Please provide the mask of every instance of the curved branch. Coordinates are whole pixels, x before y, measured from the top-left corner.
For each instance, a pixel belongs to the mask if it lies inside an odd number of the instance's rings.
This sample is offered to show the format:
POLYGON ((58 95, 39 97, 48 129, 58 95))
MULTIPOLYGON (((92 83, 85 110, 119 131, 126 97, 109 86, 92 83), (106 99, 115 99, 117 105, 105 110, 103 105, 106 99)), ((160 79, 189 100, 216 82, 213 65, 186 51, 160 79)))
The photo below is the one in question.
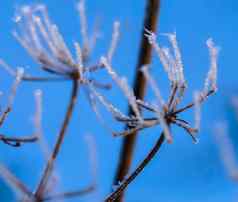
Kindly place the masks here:
POLYGON ((6 144, 14 147, 18 147, 22 145, 20 144, 31 143, 36 142, 38 139, 39 138, 35 135, 30 136, 18 137, 14 137, 8 136, 1 134, 0 135, 0 141, 1 141, 6 144))
POLYGON ((161 146, 165 139, 163 131, 156 143, 146 157, 140 164, 133 172, 129 177, 122 181, 122 182, 116 190, 108 196, 105 200, 105 202, 111 202, 115 201, 120 197, 123 192, 132 181, 137 177, 150 162, 155 156, 159 150, 161 146))

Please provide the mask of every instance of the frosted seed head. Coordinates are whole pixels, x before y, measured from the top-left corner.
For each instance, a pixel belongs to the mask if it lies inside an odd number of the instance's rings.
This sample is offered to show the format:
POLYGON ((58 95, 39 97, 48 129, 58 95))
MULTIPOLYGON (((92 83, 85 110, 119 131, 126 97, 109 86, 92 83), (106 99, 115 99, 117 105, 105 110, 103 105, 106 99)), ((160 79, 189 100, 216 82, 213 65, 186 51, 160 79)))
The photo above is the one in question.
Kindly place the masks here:
POLYGON ((20 32, 13 32, 15 37, 18 41, 28 52, 35 60, 41 64, 43 64, 46 69, 52 72, 56 72, 62 74, 67 74, 71 73, 74 69, 75 63, 67 46, 65 42, 56 25, 51 23, 47 13, 46 7, 41 4, 34 6, 23 6, 20 10, 20 12, 22 19, 18 24, 20 32))

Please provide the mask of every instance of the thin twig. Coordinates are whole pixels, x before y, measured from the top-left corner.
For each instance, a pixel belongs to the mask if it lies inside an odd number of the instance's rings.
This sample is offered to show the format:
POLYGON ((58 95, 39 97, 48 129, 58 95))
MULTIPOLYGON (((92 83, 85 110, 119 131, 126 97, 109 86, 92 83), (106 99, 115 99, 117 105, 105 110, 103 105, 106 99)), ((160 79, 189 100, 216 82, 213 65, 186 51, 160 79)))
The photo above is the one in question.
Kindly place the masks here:
MULTIPOLYGON (((21 80, 26 81, 58 81, 71 80, 71 78, 69 77, 45 77, 31 76, 30 74, 24 73, 21 78, 21 80)), ((2 66, 11 76, 16 77, 17 73, 17 71, 4 61, 5 60, 0 59, 0 66, 2 66)), ((43 69, 45 68, 43 67, 42 67, 43 69)))
POLYGON ((5 136, 7 135, 0 134, 0 141, 4 142, 4 143, 9 145, 11 146, 18 147, 22 145, 20 144, 27 143, 32 143, 37 141, 38 139, 38 137, 34 135, 30 136, 18 137, 5 136))
POLYGON ((132 181, 137 177, 150 162, 154 157, 156 155, 165 139, 165 137, 163 133, 162 133, 156 143, 153 147, 149 153, 146 157, 134 171, 129 177, 122 181, 122 182, 118 188, 111 194, 105 199, 105 202, 111 202, 115 201, 120 197, 123 192, 132 181))
POLYGON ((3 113, 1 117, 0 118, 0 125, 1 127, 4 122, 6 118, 11 111, 11 107, 9 105, 3 113))
MULTIPOLYGON (((174 111, 173 113, 172 111, 172 115, 175 115, 187 110, 187 109, 191 108, 196 104, 193 102, 187 105, 186 106, 174 111)), ((214 93, 216 92, 214 90, 210 90, 208 93, 200 98, 199 101, 201 103, 208 97, 214 93)))
POLYGON ((59 152, 64 139, 66 130, 69 124, 77 98, 78 92, 78 80, 73 80, 73 84, 71 97, 70 100, 65 117, 65 118, 63 123, 59 134, 55 145, 52 153, 48 161, 45 169, 42 176, 41 180, 35 193, 36 198, 39 199, 43 198, 44 196, 44 192, 47 185, 47 183, 51 175, 54 165, 56 159, 59 152))
POLYGON ((139 106, 140 107, 141 107, 149 111, 154 112, 158 112, 157 109, 156 109, 151 106, 152 105, 141 100, 138 100, 136 101, 139 106))
POLYGON ((35 82, 33 81, 38 82, 54 82, 61 81, 59 82, 64 81, 69 81, 72 79, 69 77, 42 77, 26 76, 27 75, 23 76, 22 80, 24 81, 35 82))
MULTIPOLYGON (((136 71, 137 72, 135 77, 134 84, 134 92, 137 99, 143 99, 145 93, 146 83, 145 79, 140 69, 143 65, 149 64, 151 60, 151 56, 152 48, 151 46, 144 35, 144 29, 143 29, 141 38, 141 42, 140 49, 136 71)), ((131 164, 134 149, 136 140, 136 136, 137 132, 135 132, 130 135, 125 137, 123 141, 118 164, 116 174, 114 180, 114 184, 122 180, 128 172, 129 169, 131 164)), ((147 3, 147 7, 145 12, 146 12, 144 20, 144 28, 145 28, 154 32, 156 31, 157 19, 159 12, 160 4, 160 0, 148 0, 147 3)), ((120 194, 120 198, 118 198, 118 201, 122 201, 123 195, 124 194, 120 194)), ((129 114, 133 114, 133 112, 131 108, 129 108, 129 114)))
POLYGON ((172 90, 171 94, 169 98, 168 105, 168 109, 170 109, 170 106, 171 108, 173 102, 175 98, 176 93, 178 88, 178 87, 176 84, 172 86, 172 90))

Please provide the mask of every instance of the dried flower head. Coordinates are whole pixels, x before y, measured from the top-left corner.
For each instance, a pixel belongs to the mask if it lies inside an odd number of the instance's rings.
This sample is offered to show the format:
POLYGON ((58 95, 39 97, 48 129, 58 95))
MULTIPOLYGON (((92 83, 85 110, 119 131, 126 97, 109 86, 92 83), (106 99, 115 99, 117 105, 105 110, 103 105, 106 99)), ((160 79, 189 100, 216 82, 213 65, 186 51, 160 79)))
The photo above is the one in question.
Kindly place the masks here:
POLYGON ((38 5, 34 6, 24 6, 20 8, 20 20, 17 21, 17 23, 19 30, 14 32, 14 35, 19 42, 36 61, 41 64, 43 69, 58 74, 68 75, 72 74, 77 71, 77 66, 62 36, 59 31, 57 26, 50 21, 46 7, 43 5, 38 5))
POLYGON ((149 42, 158 54, 158 56, 166 72, 171 83, 170 95, 166 102, 162 96, 154 78, 150 73, 148 65, 143 66, 141 70, 152 89, 157 99, 157 103, 155 104, 136 99, 133 92, 126 82, 124 82, 124 78, 120 78, 113 69, 106 58, 102 57, 101 62, 115 82, 121 88, 128 100, 130 105, 134 112, 134 115, 129 117, 122 113, 118 113, 118 109, 110 103, 105 103, 106 98, 101 95, 96 95, 108 110, 111 111, 116 120, 124 123, 128 126, 128 130, 114 133, 116 135, 128 135, 136 131, 155 126, 159 124, 163 129, 165 137, 168 142, 172 143, 172 136, 169 129, 172 124, 174 124, 184 129, 192 138, 195 143, 198 141, 195 135, 199 129, 200 125, 200 104, 207 99, 207 97, 214 93, 217 89, 216 85, 217 63, 218 48, 214 46, 214 44, 210 38, 207 42, 211 60, 211 65, 205 82, 205 86, 203 90, 194 94, 194 101, 185 106, 180 108, 178 107, 182 100, 187 86, 184 75, 183 70, 184 69, 181 54, 176 37, 175 33, 164 34, 168 39, 173 50, 173 54, 171 54, 172 51, 168 48, 161 47, 156 41, 156 35, 148 30, 146 30, 145 36, 147 37, 149 42), (186 121, 178 117, 180 113, 192 107, 195 107, 195 126, 193 127, 186 121), (141 110, 151 111, 154 116, 150 117, 142 117, 141 110))
MULTIPOLYGON (((81 25, 82 45, 77 42, 74 42, 75 54, 72 53, 68 47, 56 24, 52 23, 47 12, 47 8, 43 5, 39 4, 32 6, 27 5, 19 8, 19 12, 15 20, 18 29, 12 33, 17 40, 26 50, 34 60, 40 64, 42 69, 61 77, 49 77, 44 78, 38 77, 34 77, 25 73, 22 80, 30 80, 43 81, 64 79, 65 80, 77 80, 82 84, 86 84, 90 83, 96 87, 109 88, 108 84, 104 85, 91 78, 90 74, 102 68, 100 62, 95 63, 97 64, 88 65, 87 59, 89 58, 89 54, 92 50, 92 46, 90 46, 91 39, 95 42, 95 38, 89 39, 87 31, 87 25, 84 1, 80 0, 78 5, 78 9, 80 18, 81 25), (72 56, 76 54, 76 57, 72 56)), ((11 75, 16 76, 16 71, 12 68, 1 59, 0 63, 11 75)), ((112 44, 108 54, 112 59, 112 57, 116 43, 112 42, 112 44)), ((115 30, 119 23, 117 22, 114 27, 115 37, 118 30, 115 30)))

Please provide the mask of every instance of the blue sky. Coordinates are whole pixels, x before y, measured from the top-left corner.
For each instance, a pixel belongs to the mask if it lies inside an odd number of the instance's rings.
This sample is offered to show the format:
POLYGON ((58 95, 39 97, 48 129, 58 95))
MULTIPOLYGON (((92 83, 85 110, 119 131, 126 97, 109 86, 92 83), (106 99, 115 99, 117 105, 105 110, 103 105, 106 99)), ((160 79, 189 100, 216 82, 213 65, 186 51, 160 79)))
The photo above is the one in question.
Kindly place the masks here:
MULTIPOLYGON (((206 73, 209 67, 209 57, 205 42, 209 37, 213 38, 215 43, 220 47, 218 83, 219 90, 217 94, 209 99, 203 107, 202 114, 202 128, 199 135, 200 143, 195 146, 184 131, 173 127, 174 145, 165 144, 161 151, 153 161, 137 179, 131 184, 126 195, 127 201, 136 202, 152 201, 175 202, 213 202, 234 201, 236 198, 238 185, 229 179, 218 154, 212 132, 213 125, 217 121, 225 119, 230 124, 232 140, 237 144, 236 132, 237 134, 238 125, 234 117, 234 113, 229 106, 229 97, 236 93, 238 84, 237 73, 238 28, 237 24, 238 14, 238 2, 233 0, 219 0, 209 1, 203 0, 191 1, 187 0, 173 1, 162 1, 161 13, 159 23, 159 33, 176 32, 182 53, 185 69, 185 73, 189 87, 185 101, 192 100, 192 91, 202 88, 206 73)), ((98 122, 91 109, 82 91, 80 91, 79 100, 63 146, 57 162, 57 171, 60 177, 60 190, 69 190, 76 187, 81 188, 89 184, 91 179, 90 175, 87 146, 84 138, 86 134, 92 134, 96 140, 98 155, 98 176, 99 188, 98 192, 90 196, 68 201, 90 201, 96 197, 101 199, 109 193, 113 176, 117 163, 121 139, 112 137, 98 122)), ((118 19, 121 23, 121 38, 113 60, 114 67, 122 75, 126 75, 132 83, 137 58, 144 11, 145 1, 140 0, 134 1, 130 0, 112 1, 101 0, 97 1, 87 0, 86 4, 90 30, 96 18, 100 19, 101 37, 93 54, 92 61, 96 61, 100 56, 106 53, 110 40, 113 21, 118 19)), ((9 0, 1 2, 0 13, 0 57, 13 66, 21 66, 28 67, 27 71, 35 75, 42 74, 37 65, 16 41, 11 34, 15 26, 13 20, 16 8, 24 4, 43 3, 47 5, 51 19, 58 25, 67 43, 72 47, 75 40, 80 40, 79 25, 79 19, 75 7, 77 1, 59 1, 47 0, 43 1, 9 0)), ((34 104, 33 91, 39 88, 43 90, 43 123, 45 135, 51 144, 53 143, 62 121, 70 91, 70 83, 23 83, 19 88, 13 110, 5 124, 1 129, 2 133, 21 135, 31 133, 33 129, 31 120, 34 112, 34 104)), ((0 160, 33 189, 36 185, 43 167, 43 161, 38 145, 26 145, 18 149, 11 148, 0 143, 0 160)), ((138 138, 133 166, 134 168, 143 158, 152 146, 160 132, 159 128, 145 130, 138 138)), ((155 68, 155 76, 158 80, 163 94, 167 96, 168 83, 155 54, 153 58, 153 68, 155 68)), ((0 68, 0 90, 7 94, 13 80, 4 70, 0 68)), ((119 105, 120 109, 126 111, 127 107, 126 100, 122 100, 118 91, 113 90, 110 95, 106 93, 113 102, 119 105)), ((0 197, 6 197, 5 201, 14 201, 13 194, 4 183, 0 180, 0 197)), ((192 120, 193 112, 186 112, 184 117, 192 120)), ((103 73, 97 79, 105 80, 103 73)), ((0 100, 5 103, 5 95, 0 100)), ((147 98, 152 96, 149 90, 147 98)), ((164 38, 160 36, 161 41, 165 42, 164 38)), ((111 126, 116 127, 114 121, 111 126)))

